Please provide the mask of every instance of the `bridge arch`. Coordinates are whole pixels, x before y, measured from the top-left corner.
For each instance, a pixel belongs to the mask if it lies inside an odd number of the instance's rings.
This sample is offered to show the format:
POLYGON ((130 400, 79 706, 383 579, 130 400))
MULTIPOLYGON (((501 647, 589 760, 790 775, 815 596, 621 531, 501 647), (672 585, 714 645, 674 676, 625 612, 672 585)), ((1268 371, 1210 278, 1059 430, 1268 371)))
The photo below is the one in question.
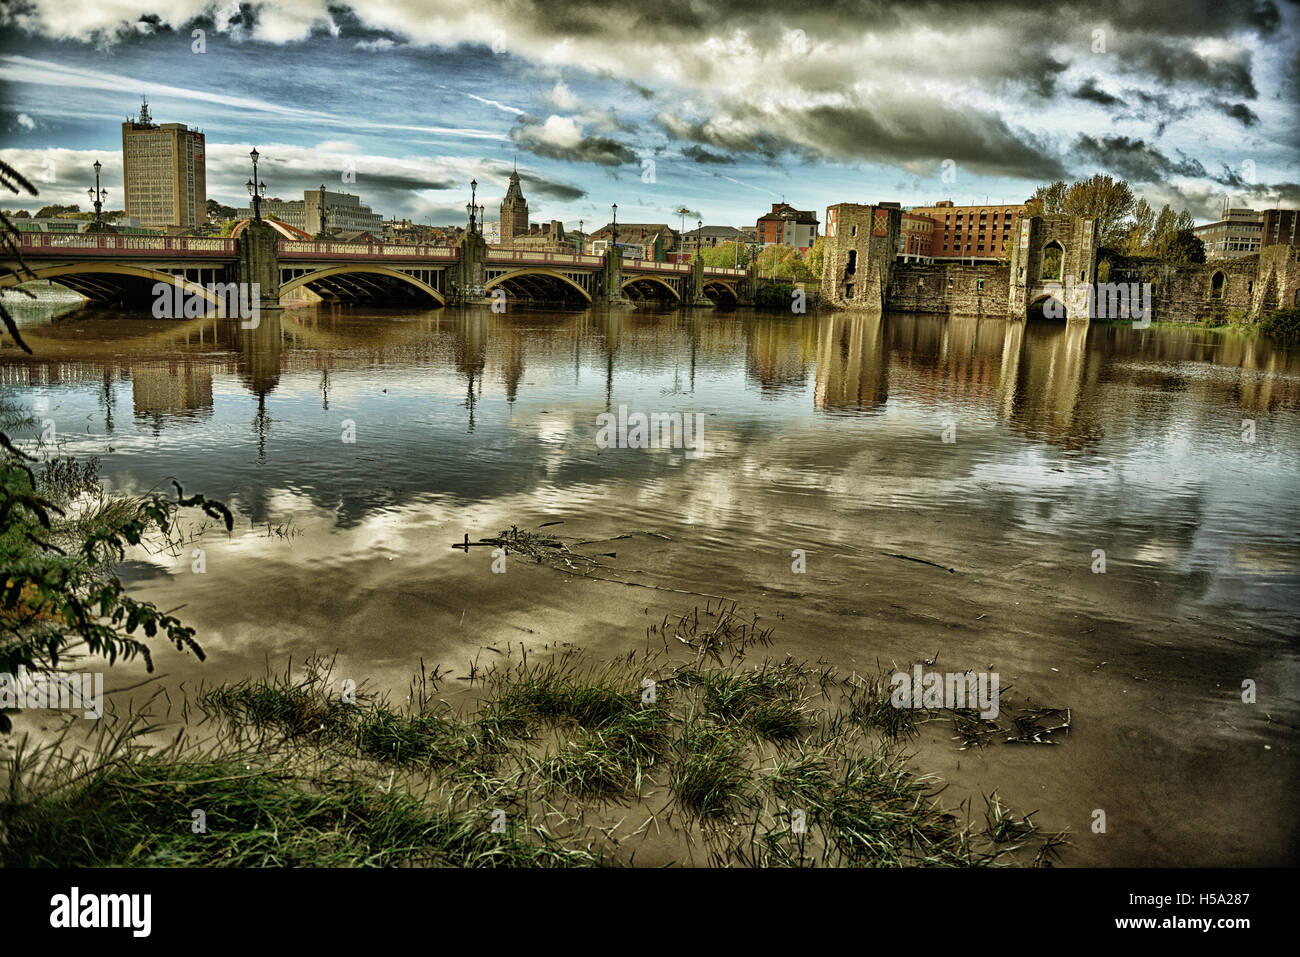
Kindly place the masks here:
MULTIPOLYGON (((66 287, 92 300, 107 300, 115 296, 123 298, 134 291, 139 298, 154 297, 153 288, 155 283, 175 284, 177 274, 144 266, 96 262, 85 262, 37 267, 0 277, 0 288, 13 287, 30 281, 51 281, 66 287), (142 290, 148 285, 147 293, 142 290)), ((182 287, 187 294, 197 295, 218 309, 225 307, 222 296, 198 283, 182 278, 182 287)))
POLYGON ((703 285, 703 291, 705 295, 716 303, 725 303, 734 304, 739 302, 740 297, 734 282, 715 278, 706 278, 703 285))
POLYGON ((280 297, 304 286, 310 288, 311 284, 337 277, 343 278, 349 275, 372 275, 400 281, 435 300, 441 305, 447 304, 444 295, 432 286, 410 275, 390 267, 366 263, 368 264, 347 264, 323 267, 293 278, 283 283, 280 288, 280 297))
POLYGON ((593 299, 592 294, 571 278, 560 271, 539 267, 524 267, 501 274, 490 279, 484 285, 485 293, 503 284, 517 280, 540 277, 558 280, 575 290, 586 302, 591 303, 593 299))
POLYGON ((675 286, 659 276, 651 275, 636 275, 625 280, 622 284, 621 290, 625 291, 642 282, 659 286, 668 291, 676 302, 681 300, 681 294, 675 286))

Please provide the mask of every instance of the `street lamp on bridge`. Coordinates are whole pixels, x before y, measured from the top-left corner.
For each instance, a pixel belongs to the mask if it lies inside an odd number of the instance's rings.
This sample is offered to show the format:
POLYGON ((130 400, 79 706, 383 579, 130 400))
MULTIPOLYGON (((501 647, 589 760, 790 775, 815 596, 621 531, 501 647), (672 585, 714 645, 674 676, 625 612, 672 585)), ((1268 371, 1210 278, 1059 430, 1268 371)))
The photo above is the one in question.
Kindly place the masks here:
POLYGON ((613 203, 612 206, 613 215, 612 230, 612 241, 614 246, 617 247, 617 203, 613 203))
POLYGON ((578 234, 575 238, 576 255, 582 255, 585 237, 583 234, 583 229, 584 221, 580 218, 578 234))
POLYGON ((88 194, 94 205, 95 212, 94 225, 97 231, 102 228, 102 206, 107 194, 107 190, 100 190, 100 180, 101 164, 97 159, 93 165, 95 172, 95 189, 88 189, 88 194))
POLYGON ((319 193, 320 234, 321 238, 328 238, 327 224, 326 191, 325 184, 320 184, 319 193))
POLYGON ((260 153, 254 148, 250 153, 253 169, 253 177, 245 184, 252 199, 254 221, 261 221, 260 208, 260 202, 266 191, 266 184, 258 179, 257 166, 260 153))
POLYGON ((477 182, 473 178, 470 183, 472 192, 471 197, 471 202, 466 206, 469 217, 469 233, 473 235, 476 231, 476 221, 477 213, 479 208, 476 203, 476 192, 477 182))

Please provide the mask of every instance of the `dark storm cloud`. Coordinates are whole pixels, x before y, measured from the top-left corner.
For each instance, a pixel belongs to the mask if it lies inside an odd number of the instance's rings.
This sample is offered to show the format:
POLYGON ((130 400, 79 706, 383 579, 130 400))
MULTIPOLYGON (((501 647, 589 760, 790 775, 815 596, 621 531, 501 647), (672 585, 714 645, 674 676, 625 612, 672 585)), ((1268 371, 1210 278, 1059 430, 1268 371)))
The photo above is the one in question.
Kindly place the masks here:
MULTIPOLYGON (((796 147, 794 143, 750 124, 745 128, 726 126, 713 126, 702 120, 685 120, 666 112, 656 117, 656 122, 666 133, 675 138, 713 147, 742 156, 758 156, 774 162, 780 154, 796 147)), ((750 109, 742 106, 743 113, 750 114, 750 109)))
POLYGON ((826 155, 837 158, 862 157, 884 162, 954 161, 959 168, 979 173, 1053 179, 1066 172, 1054 148, 1023 131, 1011 128, 1001 117, 975 110, 919 103, 906 104, 897 101, 891 113, 866 104, 849 107, 819 106, 807 110, 797 120, 826 155))
POLYGON ((521 184, 528 194, 540 197, 568 202, 583 198, 587 195, 586 191, 578 187, 553 180, 534 174, 521 174, 521 184))
POLYGON ((363 189, 367 191, 441 190, 455 187, 460 185, 449 180, 432 178, 423 178, 395 173, 369 173, 363 170, 357 171, 355 186, 330 184, 338 184, 340 173, 338 168, 320 172, 319 178, 315 172, 305 173, 295 170, 294 175, 300 179, 314 180, 318 178, 331 190, 363 189))
POLYGON ((1228 116, 1237 120, 1247 127, 1259 125, 1259 116, 1243 103, 1232 103, 1220 100, 1215 100, 1212 105, 1228 116))
POLYGON ((569 162, 582 162, 608 166, 618 166, 635 162, 637 158, 636 153, 626 145, 606 136, 579 135, 576 139, 556 135, 534 117, 525 115, 519 117, 509 134, 513 143, 537 156, 569 162))
POLYGON ((684 157, 698 163, 711 164, 735 164, 735 159, 729 156, 711 152, 697 145, 692 144, 681 150, 684 157))
POLYGON ((1140 139, 1121 136, 1107 136, 1098 138, 1085 134, 1076 141, 1075 152, 1086 167, 1096 167, 1137 183, 1162 182, 1171 176, 1205 177, 1207 172, 1200 162, 1184 157, 1176 161, 1169 158, 1153 146, 1140 139))
POLYGON ((1123 104, 1123 100, 1106 92, 1098 87, 1096 79, 1089 76, 1071 95, 1075 98, 1108 106, 1123 104))
POLYGON ((1253 99, 1258 93, 1252 74, 1252 58, 1248 52, 1239 51, 1230 56, 1211 58, 1203 56, 1183 43, 1147 37, 1137 37, 1120 41, 1116 59, 1123 71, 1144 75, 1171 86, 1191 85, 1195 88, 1223 95, 1253 99))
MULTIPOLYGON (((587 197, 587 191, 571 184, 551 178, 539 172, 520 170, 519 175, 525 196, 570 201, 587 197)), ((503 184, 515 170, 514 166, 501 163, 494 163, 488 166, 488 172, 503 184)))
POLYGON ((746 105, 732 105, 725 113, 731 122, 715 124, 704 121, 684 121, 664 113, 656 119, 669 134, 742 156, 759 156, 773 161, 786 152, 803 158, 861 159, 902 164, 951 160, 966 171, 1040 179, 1063 177, 1065 170, 1054 149, 1028 133, 1010 128, 999 116, 922 101, 888 104, 820 105, 801 110, 785 109, 775 118, 746 105), (783 123, 782 136, 771 131, 776 121, 783 123))

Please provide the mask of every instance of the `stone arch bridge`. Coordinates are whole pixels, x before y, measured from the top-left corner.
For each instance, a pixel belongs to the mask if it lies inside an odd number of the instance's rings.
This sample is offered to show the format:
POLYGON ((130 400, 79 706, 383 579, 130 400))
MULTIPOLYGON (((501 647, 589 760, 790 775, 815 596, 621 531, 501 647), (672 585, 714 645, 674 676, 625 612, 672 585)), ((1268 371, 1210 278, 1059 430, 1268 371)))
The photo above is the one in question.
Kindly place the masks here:
POLYGON ((158 282, 174 286, 221 311, 228 300, 224 293, 229 284, 258 283, 261 308, 272 307, 303 289, 329 302, 377 301, 447 305, 493 298, 501 288, 511 300, 575 305, 657 302, 674 306, 729 305, 752 302, 754 280, 747 269, 707 268, 700 262, 672 263, 625 259, 617 248, 600 256, 489 248, 478 234, 468 234, 458 246, 411 245, 289 239, 263 223, 248 222, 231 238, 165 237, 91 233, 69 235, 24 233, 18 243, 27 271, 0 278, 0 289, 35 279, 61 284, 96 302, 140 304, 155 301, 158 282))

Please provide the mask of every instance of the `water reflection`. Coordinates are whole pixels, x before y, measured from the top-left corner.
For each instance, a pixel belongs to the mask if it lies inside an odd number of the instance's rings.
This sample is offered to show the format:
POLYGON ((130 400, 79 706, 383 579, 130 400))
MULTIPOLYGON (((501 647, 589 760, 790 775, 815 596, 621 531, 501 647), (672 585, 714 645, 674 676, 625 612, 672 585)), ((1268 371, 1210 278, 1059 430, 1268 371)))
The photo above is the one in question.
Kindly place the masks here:
MULTIPOLYGON (((237 500, 256 522, 273 520, 277 493, 289 492, 335 514, 341 527, 361 522, 370 511, 419 500, 471 502, 524 493, 554 498, 558 489, 588 489, 645 504, 665 482, 689 481, 693 494, 754 507, 786 489, 823 497, 822 508, 875 489, 875 505, 982 510, 1000 534, 1055 535, 1107 513, 1146 525, 1145 553, 1233 552, 1240 567, 1296 564, 1276 537, 1296 530, 1297 412, 1300 402, 1300 353, 1265 340, 1209 331, 888 315, 771 316, 753 313, 520 312, 501 316, 483 310, 408 312, 323 307, 264 314, 257 329, 209 319, 178 322, 89 310, 53 315, 18 307, 34 356, 0 352, 4 401, 55 418, 72 451, 101 455, 107 475, 122 488, 153 487, 172 475, 192 477, 209 494, 237 500), (704 412, 713 455, 685 471, 680 455, 605 456, 594 446, 595 416, 623 404, 647 411, 704 412), (1255 446, 1240 441, 1241 419, 1258 420, 1255 446), (947 446, 938 438, 945 424, 955 424, 959 441, 947 446), (339 440, 343 421, 356 422, 356 444, 339 440)), ((829 526, 829 514, 804 519, 829 526)))

